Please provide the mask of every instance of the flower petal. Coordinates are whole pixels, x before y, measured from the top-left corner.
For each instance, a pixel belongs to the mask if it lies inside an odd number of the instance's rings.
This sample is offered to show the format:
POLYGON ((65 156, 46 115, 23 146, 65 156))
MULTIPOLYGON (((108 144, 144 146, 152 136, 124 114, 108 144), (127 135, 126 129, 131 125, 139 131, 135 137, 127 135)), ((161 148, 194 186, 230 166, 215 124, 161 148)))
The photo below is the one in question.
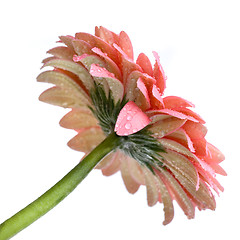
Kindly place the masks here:
POLYGON ((39 96, 39 100, 43 102, 45 102, 54 105, 66 108, 85 107, 86 107, 86 103, 83 102, 78 98, 75 96, 79 93, 78 92, 70 91, 56 86, 46 90, 39 96))
POLYGON ((191 139, 186 132, 186 131, 181 128, 177 130, 167 136, 168 139, 174 140, 183 145, 186 147, 188 147, 189 150, 194 153, 195 151, 194 147, 193 146, 193 141, 192 143, 191 139))
POLYGON ((218 163, 222 162, 225 158, 223 154, 222 155, 221 151, 211 144, 209 143, 207 143, 207 148, 209 152, 209 155, 204 158, 205 160, 206 161, 210 163, 212 162, 214 163, 218 163))
POLYGON ((184 124, 186 120, 182 119, 179 119, 174 117, 171 117, 164 119, 154 123, 154 125, 153 123, 149 129, 153 134, 155 137, 160 138, 161 138, 173 132, 178 129, 184 124))
POLYGON ((142 68, 143 72, 147 73, 149 76, 153 76, 153 72, 152 65, 149 59, 144 53, 140 53, 136 61, 137 64, 142 68))
POLYGON ((162 67, 160 63, 160 61, 159 57, 157 53, 153 51, 153 54, 156 60, 153 71, 153 75, 154 77, 157 81, 156 85, 160 90, 160 92, 162 95, 166 87, 166 81, 167 77, 166 77, 162 67))
POLYGON ((71 91, 74 96, 75 94, 77 98, 79 98, 78 102, 82 102, 82 105, 91 105, 90 100, 90 98, 82 88, 70 77, 63 73, 56 71, 47 71, 40 73, 37 78, 37 81, 40 82, 45 82, 54 84, 62 89, 65 89, 71 91), (74 91, 74 95, 73 93, 74 91))
POLYGON ((85 41, 77 39, 72 42, 74 50, 77 54, 78 55, 80 56, 84 54, 90 54, 88 55, 92 54, 91 48, 92 48, 90 44, 89 44, 85 41))
POLYGON ((126 136, 137 132, 141 130, 145 127, 150 123, 150 119, 147 116, 135 103, 130 101, 123 107, 118 116, 115 127, 114 131, 120 136, 126 136))
POLYGON ((122 157, 123 152, 122 154, 120 151, 117 151, 112 159, 110 165, 109 163, 106 167, 105 166, 102 170, 103 175, 108 176, 115 174, 116 172, 120 170, 121 165, 121 161, 120 160, 122 157))
POLYGON ((125 186, 129 193, 134 194, 138 190, 140 185, 133 179, 130 173, 128 163, 126 159, 121 162, 121 175, 124 182, 125 186))
POLYGON ((126 82, 130 73, 134 71, 139 71, 141 72, 142 70, 139 65, 138 65, 130 58, 128 56, 118 45, 114 44, 113 43, 114 48, 118 51, 121 57, 122 70, 123 74, 123 82, 125 86, 126 84, 126 82))
POLYGON ((169 187, 170 187, 173 194, 180 207, 181 207, 187 217, 190 219, 194 218, 195 214, 195 209, 191 201, 182 187, 171 174, 167 171, 163 169, 161 169, 162 176, 164 176, 166 182, 169 187))
POLYGON ((164 108, 165 107, 164 104, 163 100, 159 91, 159 90, 155 84, 154 84, 152 88, 152 94, 153 96, 156 100, 151 99, 152 101, 158 109, 164 108))
POLYGON ((92 49, 93 47, 97 47, 99 48, 111 58, 114 62, 119 63, 119 57, 117 52, 115 48, 114 48, 109 44, 100 38, 87 33, 81 32, 80 33, 76 33, 75 38, 81 40, 86 41, 87 43, 91 45, 92 49))
POLYGON ((168 149, 167 153, 161 153, 161 155, 164 159, 163 161, 166 165, 171 171, 174 170, 177 174, 181 174, 186 178, 193 184, 194 184, 196 189, 198 189, 199 185, 199 177, 195 167, 194 166, 187 158, 180 154, 172 151, 168 149))
POLYGON ((110 153, 103 158, 96 166, 95 168, 98 169, 106 168, 106 167, 110 166, 111 162, 115 159, 116 155, 115 157, 116 152, 112 152, 110 153))
POLYGON ((186 119, 194 122, 198 122, 198 120, 191 116, 186 115, 180 112, 170 109, 164 108, 166 109, 157 110, 161 113, 169 114, 170 115, 180 119, 186 119))
POLYGON ((132 60, 134 59, 133 54, 133 50, 132 45, 130 39, 127 34, 123 31, 121 31, 119 37, 119 45, 120 47, 127 56, 132 60))
POLYGON ((200 139, 194 140, 193 141, 193 146, 195 150, 195 154, 198 156, 205 157, 207 154, 207 142, 205 138, 200 139))
POLYGON ((147 89, 141 77, 140 77, 137 82, 137 86, 140 90, 146 99, 146 101, 148 105, 147 104, 147 109, 150 108, 150 101, 147 89))
POLYGON ((146 115, 150 118, 151 122, 151 124, 155 123, 159 121, 161 121, 168 118, 172 118, 171 117, 170 115, 160 114, 155 114, 147 113, 146 111, 146 115))
POLYGON ((168 96, 164 98, 163 97, 164 104, 166 108, 170 109, 174 109, 178 107, 195 107, 193 106, 195 105, 190 102, 182 98, 175 96, 168 96))
POLYGON ((100 66, 98 67, 106 68, 106 64, 105 61, 96 55, 92 55, 84 54, 80 56, 79 60, 89 72, 91 68, 92 63, 93 64, 100 66))
POLYGON ((58 41, 64 43, 67 47, 73 51, 74 50, 73 45, 72 43, 75 38, 72 36, 69 35, 65 36, 61 36, 59 37, 60 41, 58 41))
POLYGON ((193 122, 189 121, 188 121, 184 124, 183 128, 191 139, 194 140, 196 140, 201 139, 205 137, 207 133, 207 128, 203 125, 200 123, 193 122))
POLYGON ((95 34, 98 38, 99 37, 106 42, 111 45, 114 43, 117 43, 118 45, 119 37, 119 36, 111 31, 110 31, 107 29, 101 26, 99 27, 95 27, 95 34))
POLYGON ((139 163, 134 159, 130 157, 127 158, 128 162, 129 170, 131 175, 135 181, 141 185, 144 185, 145 184, 145 180, 143 172, 141 167, 139 163))
POLYGON ((227 174, 225 170, 219 165, 215 163, 210 163, 211 168, 218 174, 225 176, 227 176, 227 174))
POLYGON ((149 104, 147 100, 143 94, 139 89, 137 86, 137 82, 140 77, 147 89, 148 88, 147 83, 151 84, 151 82, 155 81, 149 75, 149 78, 145 75, 142 73, 138 71, 134 71, 128 76, 125 87, 126 96, 129 101, 134 101, 137 105, 139 107, 143 110, 145 110, 149 108, 149 104))
POLYGON ((109 87, 112 92, 112 95, 114 98, 116 104, 119 100, 121 101, 123 97, 124 91, 123 85, 122 84, 119 80, 115 78, 113 73, 111 73, 107 70, 96 65, 97 64, 93 64, 91 65, 90 74, 95 77, 103 78, 106 80, 109 87))
POLYGON ((147 198, 148 206, 153 206, 158 202, 158 198, 159 194, 156 182, 156 180, 152 172, 151 171, 144 167, 143 171, 144 171, 145 178, 145 182, 147 190, 147 198))
POLYGON ((158 179, 157 186, 159 189, 161 197, 161 199, 164 205, 164 210, 165 218, 163 222, 163 225, 165 225, 169 224, 172 220, 174 216, 174 209, 171 196, 168 191, 167 187, 166 186, 162 180, 161 178, 161 174, 159 174, 157 175, 158 179))
POLYGON ((93 86, 93 80, 91 76, 87 70, 82 66, 79 64, 72 61, 61 59, 53 59, 55 60, 48 61, 44 66, 44 67, 48 66, 52 66, 53 67, 58 68, 69 71, 77 75, 82 82, 86 88, 86 89, 91 90, 91 89, 93 86))
POLYGON ((115 75, 115 77, 121 81, 122 81, 122 74, 119 68, 115 62, 110 58, 108 57, 106 53, 104 53, 98 48, 94 47, 93 49, 92 47, 92 51, 103 58, 106 61, 107 65, 107 69, 115 75))
POLYGON ((72 60, 73 54, 74 56, 74 51, 73 51, 67 47, 62 46, 58 46, 58 47, 53 48, 46 52, 50 54, 51 54, 56 57, 59 58, 65 59, 72 60))
POLYGON ((193 118, 191 119, 195 119, 194 122, 198 122, 202 124, 206 123, 205 122, 201 117, 201 116, 189 109, 184 107, 185 108, 181 107, 179 108, 175 108, 175 111, 177 111, 186 115, 187 116, 193 118))
POLYGON ((84 129, 80 132, 73 138, 68 142, 68 146, 74 150, 83 152, 88 153, 92 150, 106 138, 104 137, 106 137, 102 131, 99 127, 95 128, 91 127, 93 128, 88 128, 84 129))
POLYGON ((197 160, 199 160, 191 151, 182 145, 175 141, 169 139, 163 138, 159 138, 158 141, 166 148, 187 156, 193 158, 196 162, 200 162, 197 160))
POLYGON ((98 126, 98 122, 96 118, 95 118, 90 110, 78 108, 74 108, 74 109, 65 115, 60 121, 60 126, 65 127, 63 128, 73 129, 77 130, 78 129, 90 127, 96 127, 98 126))

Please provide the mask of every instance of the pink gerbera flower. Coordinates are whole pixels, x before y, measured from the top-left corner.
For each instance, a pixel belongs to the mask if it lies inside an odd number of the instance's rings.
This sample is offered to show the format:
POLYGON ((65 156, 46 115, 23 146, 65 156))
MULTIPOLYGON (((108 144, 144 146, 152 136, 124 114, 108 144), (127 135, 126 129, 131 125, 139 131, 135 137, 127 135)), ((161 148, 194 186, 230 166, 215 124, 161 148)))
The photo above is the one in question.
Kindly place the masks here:
POLYGON ((219 163, 224 160, 223 154, 215 147, 206 141, 205 137, 207 130, 201 117, 190 109, 195 106, 185 99, 174 96, 163 97, 166 84, 166 78, 157 53, 153 52, 155 62, 153 67, 147 56, 142 52, 134 63, 132 44, 127 34, 123 32, 116 34, 103 27, 96 27, 94 36, 87 33, 78 33, 74 36, 61 36, 59 41, 66 46, 58 46, 48 51, 52 56, 43 61, 45 67, 53 67, 53 69, 41 73, 36 80, 40 82, 47 82, 56 85, 41 94, 39 100, 66 108, 71 108, 70 112, 61 119, 60 123, 62 127, 77 130, 77 135, 67 143, 71 148, 88 154, 111 133, 115 132, 121 139, 121 144, 117 150, 109 154, 95 167, 102 170, 103 175, 109 176, 120 170, 126 189, 131 193, 135 193, 141 185, 145 185, 147 190, 147 200, 149 207, 159 202, 163 203, 165 215, 164 225, 170 223, 174 215, 173 200, 176 200, 188 218, 194 218, 195 208, 215 210, 216 205, 212 189, 217 193, 224 190, 216 179, 216 174, 226 175, 225 171, 220 167, 219 163))

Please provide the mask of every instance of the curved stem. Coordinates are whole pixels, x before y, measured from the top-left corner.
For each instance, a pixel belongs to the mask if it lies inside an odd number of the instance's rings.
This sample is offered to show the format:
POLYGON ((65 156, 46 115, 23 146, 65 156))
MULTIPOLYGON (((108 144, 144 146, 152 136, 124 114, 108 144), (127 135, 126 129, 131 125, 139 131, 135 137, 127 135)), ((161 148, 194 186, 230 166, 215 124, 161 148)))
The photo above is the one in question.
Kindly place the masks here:
POLYGON ((119 144, 119 137, 114 133, 112 133, 100 144, 90 153, 75 167, 57 183, 51 188, 41 196, 23 209, 4 222, 0 226, 0 240, 5 240, 10 238, 28 226, 49 211, 65 198, 68 194, 72 192, 77 186, 100 161, 102 158, 116 148, 119 144))

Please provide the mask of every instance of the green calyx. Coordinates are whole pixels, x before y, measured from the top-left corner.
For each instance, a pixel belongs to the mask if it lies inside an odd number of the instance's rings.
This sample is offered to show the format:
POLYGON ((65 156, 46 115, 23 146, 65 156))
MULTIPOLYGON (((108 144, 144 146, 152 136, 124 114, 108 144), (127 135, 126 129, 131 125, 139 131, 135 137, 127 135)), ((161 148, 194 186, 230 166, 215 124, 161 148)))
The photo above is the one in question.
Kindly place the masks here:
MULTIPOLYGON (((165 152, 165 150, 161 143, 158 142, 157 139, 152 136, 152 132, 148 130, 148 126, 140 131, 130 135, 126 136, 118 136, 120 141, 118 148, 128 155, 133 158, 141 164, 147 167, 154 173, 153 168, 158 169, 163 166, 162 161, 160 160, 164 158, 160 155, 161 152, 165 152)), ((128 101, 125 95, 122 100, 115 103, 111 92, 110 90, 107 97, 102 85, 96 83, 90 94, 94 107, 89 107, 97 119, 99 120, 99 124, 106 136, 113 133, 118 116, 121 110, 125 105, 128 101)))

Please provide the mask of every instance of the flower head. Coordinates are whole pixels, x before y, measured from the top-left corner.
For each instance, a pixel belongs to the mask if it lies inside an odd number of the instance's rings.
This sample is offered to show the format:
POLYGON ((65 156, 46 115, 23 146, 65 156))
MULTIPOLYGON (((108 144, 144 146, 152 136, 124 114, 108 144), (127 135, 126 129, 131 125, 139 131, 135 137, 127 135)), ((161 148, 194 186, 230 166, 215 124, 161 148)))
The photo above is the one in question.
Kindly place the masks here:
POLYGON ((225 171, 218 164, 225 159, 223 154, 215 147, 206 141, 205 137, 207 130, 201 117, 190 109, 195 106, 185 99, 174 96, 163 96, 166 85, 166 78, 157 53, 153 52, 155 63, 153 67, 147 56, 142 52, 134 63, 132 44, 127 34, 123 32, 116 34, 103 27, 96 27, 94 36, 87 33, 78 33, 74 36, 61 36, 60 41, 65 46, 58 46, 48 51, 52 56, 43 61, 45 67, 53 67, 53 69, 41 73, 38 77, 38 81, 51 83, 56 85, 41 94, 40 100, 49 103, 63 107, 73 109, 60 120, 61 127, 77 130, 77 135, 67 143, 72 148, 87 154, 109 134, 115 131, 121 139, 122 143, 117 150, 106 156, 97 166, 104 175, 108 176, 120 171, 127 190, 131 193, 135 193, 141 185, 146 185, 148 206, 154 206, 158 201, 164 204, 165 219, 163 224, 168 224, 172 220, 174 213, 172 201, 176 200, 189 219, 194 217, 196 206, 199 210, 206 209, 215 209, 216 203, 211 189, 218 193, 224 189, 216 179, 216 174, 226 175, 225 171))

